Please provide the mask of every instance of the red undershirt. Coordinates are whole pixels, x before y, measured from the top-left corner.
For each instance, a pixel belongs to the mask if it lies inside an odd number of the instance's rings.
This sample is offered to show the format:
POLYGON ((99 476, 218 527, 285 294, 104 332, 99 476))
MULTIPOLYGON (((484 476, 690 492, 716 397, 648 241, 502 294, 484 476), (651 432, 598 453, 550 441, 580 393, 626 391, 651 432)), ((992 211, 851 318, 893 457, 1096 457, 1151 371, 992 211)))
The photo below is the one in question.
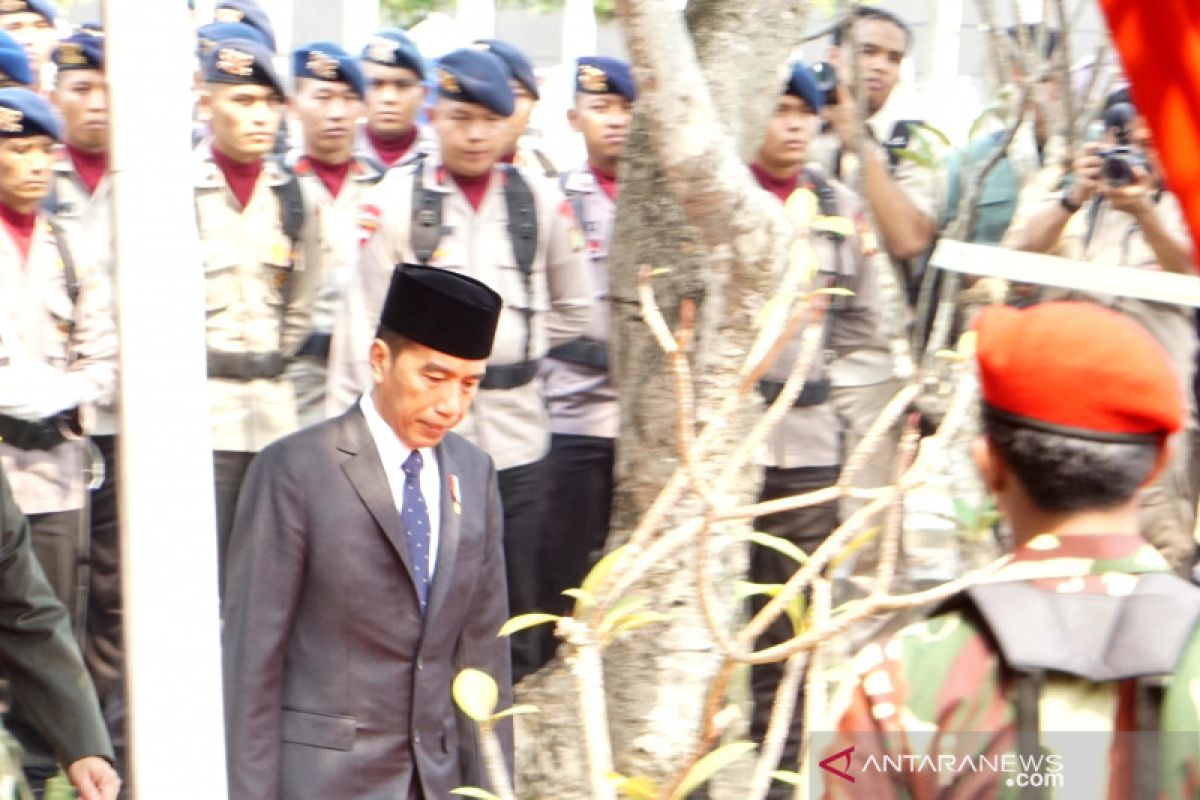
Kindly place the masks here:
POLYGON ((489 184, 492 173, 490 169, 486 172, 477 176, 464 176, 450 171, 450 175, 471 204, 474 210, 478 211, 489 184))
POLYGON ((514 165, 517 152, 514 148, 514 150, 508 153, 501 156, 498 162, 506 164, 514 165))
POLYGON ((315 173, 320 179, 334 198, 338 196, 351 167, 351 161, 335 164, 318 159, 310 155, 305 157, 312 166, 315 173))
POLYGON ((768 174, 758 163, 751 163, 750 168, 756 179, 762 188, 772 193, 779 198, 781 202, 786 202, 788 198, 798 187, 802 170, 798 170, 795 174, 788 178, 781 179, 768 174))
POLYGON ((107 150, 95 153, 80 150, 66 143, 66 150, 78 175, 84 184, 89 194, 93 194, 102 178, 108 170, 108 155, 107 150))
POLYGON ((589 164, 589 169, 592 173, 595 179, 597 184, 611 201, 616 202, 618 195, 618 187, 616 175, 604 172, 593 165, 589 164))
POLYGON ((10 208, 7 204, 0 203, 0 218, 3 222, 4 227, 19 249, 24 259, 28 257, 37 218, 37 210, 27 213, 22 213, 10 208))
POLYGON ((231 190, 234 194, 243 210, 252 196, 256 182, 262 171, 263 165, 262 159, 256 159, 248 163, 238 162, 221 152, 214 146, 212 150, 213 160, 221 170, 231 190))
POLYGON ((384 140, 378 137, 376 133, 368 127, 366 131, 369 142, 386 167, 390 167, 397 163, 409 150, 417 138, 417 126, 413 125, 398 138, 390 140, 384 140))

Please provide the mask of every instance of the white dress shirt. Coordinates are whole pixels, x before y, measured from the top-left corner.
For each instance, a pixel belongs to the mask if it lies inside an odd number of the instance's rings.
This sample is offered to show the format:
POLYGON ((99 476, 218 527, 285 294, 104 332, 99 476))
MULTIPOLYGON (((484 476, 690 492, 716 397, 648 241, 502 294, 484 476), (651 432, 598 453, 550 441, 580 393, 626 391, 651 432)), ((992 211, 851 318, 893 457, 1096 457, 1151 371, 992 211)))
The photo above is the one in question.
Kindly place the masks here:
MULTIPOLYGON (((404 444, 380 415, 371 394, 366 392, 359 401, 369 431, 377 449, 392 495, 398 519, 403 507, 405 476, 402 466, 413 450, 404 444)), ((429 578, 432 582, 435 570, 440 534, 440 505, 441 489, 439 468, 436 454, 433 448, 419 448, 423 463, 420 475, 420 488, 426 504, 430 528, 429 578)))

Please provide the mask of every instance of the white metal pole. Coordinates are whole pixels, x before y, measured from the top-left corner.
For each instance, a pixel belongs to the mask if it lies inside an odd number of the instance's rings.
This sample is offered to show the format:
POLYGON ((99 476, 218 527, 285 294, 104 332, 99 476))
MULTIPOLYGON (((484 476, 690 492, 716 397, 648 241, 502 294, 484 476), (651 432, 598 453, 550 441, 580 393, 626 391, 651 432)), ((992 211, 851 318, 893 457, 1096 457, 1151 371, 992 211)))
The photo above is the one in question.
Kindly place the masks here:
POLYGON ((581 56, 594 55, 597 51, 597 26, 593 0, 565 0, 562 15, 561 46, 561 56, 560 61, 568 73, 572 74, 576 60, 581 56))
POLYGON ((195 221, 190 146, 194 46, 185 3, 104 0, 110 90, 118 326, 120 338, 120 470, 124 611, 132 774, 127 779, 140 799, 222 800, 226 794, 218 606, 216 536, 204 345, 204 278, 195 221))

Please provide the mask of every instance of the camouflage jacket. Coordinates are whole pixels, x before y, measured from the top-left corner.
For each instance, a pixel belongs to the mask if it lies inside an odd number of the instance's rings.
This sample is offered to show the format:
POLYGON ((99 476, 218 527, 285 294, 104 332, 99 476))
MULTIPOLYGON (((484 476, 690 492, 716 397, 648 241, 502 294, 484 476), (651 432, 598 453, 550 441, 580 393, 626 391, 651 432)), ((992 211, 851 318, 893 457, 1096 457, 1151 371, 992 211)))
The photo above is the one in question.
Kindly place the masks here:
MULTIPOLYGON (((813 780, 823 787, 818 795, 831 798, 1018 797, 1024 786, 1041 786, 1050 798, 1117 798, 1138 796, 1134 764, 1139 735, 1136 679, 1095 683, 1069 674, 1048 673, 1038 701, 1042 758, 1025 759, 1019 752, 1014 674, 1002 661, 996 642, 971 604, 951 605, 882 644, 870 644, 859 653, 851 675, 832 703, 833 733, 813 733, 813 780)), ((1042 534, 1016 550, 987 583, 1026 582, 1055 593, 1126 596, 1144 575, 1170 571, 1162 557, 1138 535, 1061 536, 1042 534)), ((1159 730, 1159 798, 1200 797, 1200 636, 1193 628, 1163 692, 1159 730)), ((1044 626, 1048 621, 1031 613, 1028 626, 1044 626)))

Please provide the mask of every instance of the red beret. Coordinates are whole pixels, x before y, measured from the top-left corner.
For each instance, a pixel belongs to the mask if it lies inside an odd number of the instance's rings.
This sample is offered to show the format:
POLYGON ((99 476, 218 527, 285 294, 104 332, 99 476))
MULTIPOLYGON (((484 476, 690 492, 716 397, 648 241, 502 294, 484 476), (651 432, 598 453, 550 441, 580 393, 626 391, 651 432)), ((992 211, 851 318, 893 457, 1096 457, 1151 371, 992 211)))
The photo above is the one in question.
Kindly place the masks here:
POLYGON ((1136 323, 1109 309, 1083 302, 1050 302, 1022 310, 1000 306, 986 308, 976 319, 977 351, 983 398, 987 411, 1031 427, 1093 439, 1116 441, 1174 433, 1182 427, 1185 413, 1180 381, 1161 346, 1136 323))

